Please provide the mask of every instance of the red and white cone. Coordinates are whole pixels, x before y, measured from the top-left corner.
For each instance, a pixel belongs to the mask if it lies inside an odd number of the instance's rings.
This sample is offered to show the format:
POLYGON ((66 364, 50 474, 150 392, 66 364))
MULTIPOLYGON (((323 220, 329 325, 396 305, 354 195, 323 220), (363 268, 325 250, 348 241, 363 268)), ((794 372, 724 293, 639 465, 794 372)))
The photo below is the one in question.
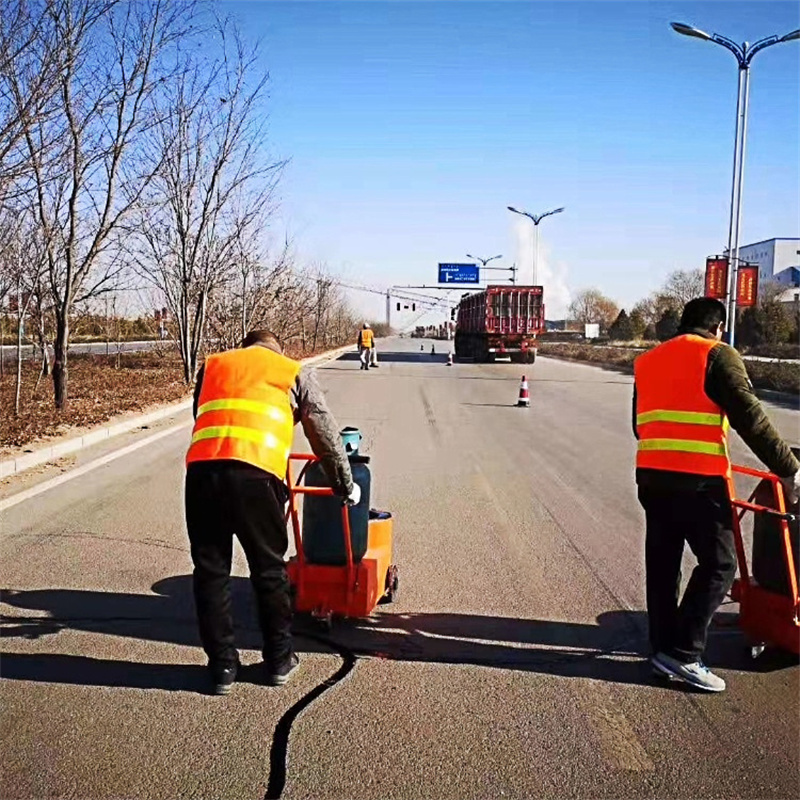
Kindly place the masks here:
POLYGON ((453 356, 452 352, 448 352, 448 357, 447 366, 453 366, 453 356))
POLYGON ((530 399, 527 378, 523 374, 521 381, 518 400, 517 403, 517 407, 530 407, 530 399))

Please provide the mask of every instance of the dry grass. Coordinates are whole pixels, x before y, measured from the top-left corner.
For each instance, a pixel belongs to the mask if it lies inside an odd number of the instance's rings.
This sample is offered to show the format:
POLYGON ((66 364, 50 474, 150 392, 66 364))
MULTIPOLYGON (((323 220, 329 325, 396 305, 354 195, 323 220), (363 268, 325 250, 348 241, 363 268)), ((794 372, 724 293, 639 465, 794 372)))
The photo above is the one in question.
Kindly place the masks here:
POLYGON ((118 369, 116 356, 72 354, 69 360, 68 407, 61 413, 54 408, 52 378, 44 378, 36 385, 40 364, 27 360, 23 362, 20 415, 14 415, 15 364, 6 363, 5 375, 0 378, 0 446, 22 447, 41 437, 62 433, 70 427, 96 425, 124 412, 135 412, 156 404, 176 401, 188 396, 189 390, 183 382, 181 363, 177 353, 171 352, 121 354, 118 369))
MULTIPOLYGON (((609 367, 628 374, 633 374, 633 362, 640 353, 623 348, 607 347, 584 344, 553 344, 539 344, 538 351, 541 355, 609 367)), ((747 361, 747 371, 755 388, 771 390, 800 395, 800 364, 747 361)))

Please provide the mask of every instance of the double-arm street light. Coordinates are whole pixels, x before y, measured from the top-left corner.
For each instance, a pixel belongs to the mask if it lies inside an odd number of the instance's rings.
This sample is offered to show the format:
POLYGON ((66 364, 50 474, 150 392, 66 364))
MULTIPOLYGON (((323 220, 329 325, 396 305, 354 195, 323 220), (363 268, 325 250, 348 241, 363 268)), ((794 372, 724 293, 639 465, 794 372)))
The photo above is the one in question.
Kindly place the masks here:
POLYGON ((682 23, 672 22, 671 27, 680 34, 719 44, 733 53, 737 60, 739 68, 734 154, 728 244, 729 271, 727 288, 729 341, 733 345, 735 328, 739 261, 739 244, 741 223, 742 197, 749 91, 749 70, 751 62, 756 53, 775 44, 800 39, 800 28, 781 37, 774 35, 760 40, 751 45, 747 42, 740 44, 718 34, 709 34, 692 26, 682 23))
POLYGON ((498 267, 492 268, 487 266, 488 263, 494 260, 502 258, 502 255, 496 255, 486 259, 469 254, 466 254, 468 258, 472 259, 481 263, 483 270, 510 271, 512 274, 511 282, 515 284, 515 277, 516 267, 506 267, 508 268, 498 267))
POLYGON ((539 224, 544 218, 564 211, 563 207, 552 210, 539 215, 531 214, 525 211, 519 210, 511 206, 507 206, 508 210, 514 213, 519 214, 528 218, 534 223, 534 257, 532 281, 532 285, 537 285, 539 257, 539 224))

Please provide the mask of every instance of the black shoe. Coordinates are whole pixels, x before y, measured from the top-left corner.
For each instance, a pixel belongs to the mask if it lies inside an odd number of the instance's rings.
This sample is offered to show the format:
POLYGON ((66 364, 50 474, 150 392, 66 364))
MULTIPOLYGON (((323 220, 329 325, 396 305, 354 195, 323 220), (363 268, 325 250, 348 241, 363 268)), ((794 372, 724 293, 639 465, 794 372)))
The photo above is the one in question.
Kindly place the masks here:
POLYGON ((239 667, 239 663, 234 663, 233 665, 209 666, 214 687, 213 691, 214 695, 221 696, 229 694, 236 679, 239 667))
POLYGON ((291 656, 278 667, 272 667, 265 664, 266 680, 267 684, 271 686, 282 686, 286 684, 290 675, 299 664, 299 657, 292 652, 291 656))

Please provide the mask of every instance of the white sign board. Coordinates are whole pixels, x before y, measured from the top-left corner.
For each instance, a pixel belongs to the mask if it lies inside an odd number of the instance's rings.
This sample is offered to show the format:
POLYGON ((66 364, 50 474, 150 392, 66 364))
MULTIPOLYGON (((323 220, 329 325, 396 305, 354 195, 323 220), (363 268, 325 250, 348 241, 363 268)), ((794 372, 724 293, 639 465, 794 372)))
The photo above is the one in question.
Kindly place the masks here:
POLYGON ((594 339, 599 337, 600 333, 600 326, 596 323, 591 324, 585 324, 585 333, 584 335, 586 339, 594 339))

